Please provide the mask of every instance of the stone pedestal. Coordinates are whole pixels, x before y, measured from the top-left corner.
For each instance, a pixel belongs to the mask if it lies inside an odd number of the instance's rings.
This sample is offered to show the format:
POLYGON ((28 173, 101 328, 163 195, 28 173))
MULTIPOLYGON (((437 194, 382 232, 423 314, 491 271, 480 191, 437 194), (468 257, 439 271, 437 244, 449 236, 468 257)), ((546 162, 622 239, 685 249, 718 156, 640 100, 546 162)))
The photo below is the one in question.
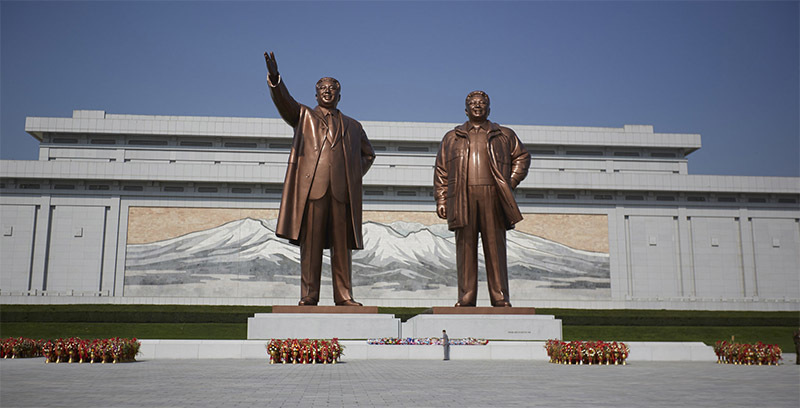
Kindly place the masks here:
POLYGON ((535 308, 531 307, 484 307, 480 306, 472 307, 442 307, 436 306, 431 308, 429 312, 433 314, 459 314, 482 315, 535 315, 535 308))
POLYGON ((469 337, 493 340, 539 341, 562 338, 562 325, 560 320, 551 315, 515 314, 438 314, 420 314, 410 319, 402 325, 402 337, 418 338, 423 337, 441 337, 442 329, 446 330, 450 338, 464 338, 469 337))
MULTIPOLYGON (((398 337, 400 333, 400 320, 389 314, 365 313, 311 313, 294 311, 289 313, 260 313, 248 319, 248 339, 298 338, 321 339, 337 338, 342 339, 364 339, 376 337, 398 337)), ((331 309, 342 310, 342 307, 331 307, 331 309)))
POLYGON ((323 313, 346 314, 378 314, 378 306, 296 306, 276 305, 272 307, 272 313, 301 313, 306 314, 323 313))

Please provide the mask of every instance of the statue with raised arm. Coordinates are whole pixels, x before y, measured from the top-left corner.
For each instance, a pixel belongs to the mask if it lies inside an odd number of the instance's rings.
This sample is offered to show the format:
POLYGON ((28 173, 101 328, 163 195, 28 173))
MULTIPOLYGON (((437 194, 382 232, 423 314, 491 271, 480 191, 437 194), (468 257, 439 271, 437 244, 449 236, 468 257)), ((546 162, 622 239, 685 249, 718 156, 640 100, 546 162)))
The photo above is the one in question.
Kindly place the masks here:
POLYGON ((498 307, 511 307, 507 268, 506 231, 523 219, 512 192, 527 175, 530 162, 530 154, 513 130, 488 121, 490 100, 487 94, 482 91, 474 91, 467 96, 465 104, 468 121, 447 133, 442 140, 437 156, 434 174, 434 191, 437 215, 448 222, 448 228, 455 232, 457 257, 458 299, 455 307, 476 306, 478 283, 477 269, 478 265, 477 245, 479 233, 483 245, 489 294, 492 305, 498 307))
POLYGON ((269 88, 272 99, 281 116, 294 130, 293 142, 289 156, 276 231, 276 235, 300 246, 301 264, 301 298, 298 305, 317 305, 319 299, 323 248, 330 248, 334 301, 336 305, 362 306, 352 298, 352 249, 363 249, 362 224, 362 180, 375 158, 374 151, 360 123, 340 112, 337 107, 341 97, 339 81, 326 76, 316 83, 317 106, 312 108, 296 102, 289 93, 279 72, 274 53, 265 53, 269 88))

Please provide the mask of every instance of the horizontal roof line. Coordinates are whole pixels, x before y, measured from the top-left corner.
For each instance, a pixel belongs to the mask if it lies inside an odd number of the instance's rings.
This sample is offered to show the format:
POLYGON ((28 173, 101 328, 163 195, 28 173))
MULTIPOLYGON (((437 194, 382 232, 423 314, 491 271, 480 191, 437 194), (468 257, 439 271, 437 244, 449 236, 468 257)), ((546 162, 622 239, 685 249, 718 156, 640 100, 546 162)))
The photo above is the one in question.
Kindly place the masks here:
MULTIPOLYGON (((107 114, 102 111, 77 111, 73 118, 31 117, 26 118, 25 130, 41 141, 43 132, 115 134, 198 137, 235 137, 242 138, 265 137, 292 137, 292 129, 281 119, 261 118, 139 115, 127 115, 107 114)), ((619 128, 601 127, 527 125, 503 125, 513 129, 525 143, 569 145, 682 148, 693 151, 702 147, 700 134, 666 133, 655 133, 651 125, 625 125, 619 128)), ((387 140, 413 142, 437 142, 457 123, 366 121, 361 121, 371 141, 387 140)))
MULTIPOLYGON (((181 164, 69 162, 0 160, 0 172, 2 178, 35 179, 79 179, 96 180, 252 183, 283 183, 285 165, 280 164, 260 166, 220 164, 216 165, 202 164, 181 164)), ((800 177, 786 177, 660 174, 531 172, 519 187, 529 189, 565 189, 644 191, 756 193, 800 194, 800 177)), ((374 185, 432 186, 432 170, 427 168, 403 169, 375 168, 364 177, 365 186, 374 185), (404 177, 398 179, 396 171, 404 171, 404 177)))

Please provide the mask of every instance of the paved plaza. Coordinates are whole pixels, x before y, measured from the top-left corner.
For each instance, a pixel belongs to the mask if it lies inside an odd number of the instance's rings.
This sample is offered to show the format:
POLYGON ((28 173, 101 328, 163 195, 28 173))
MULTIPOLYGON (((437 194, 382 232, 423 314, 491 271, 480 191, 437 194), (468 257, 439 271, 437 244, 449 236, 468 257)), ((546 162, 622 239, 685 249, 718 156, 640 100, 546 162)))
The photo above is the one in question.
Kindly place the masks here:
POLYGON ((734 366, 703 362, 640 362, 622 366, 567 366, 538 361, 475 361, 359 360, 330 365, 269 365, 266 360, 155 360, 121 364, 44 364, 43 359, 0 360, 0 407, 13 407, 327 407, 536 407, 791 407, 800 407, 800 366, 795 366, 793 357, 782 366, 734 366))

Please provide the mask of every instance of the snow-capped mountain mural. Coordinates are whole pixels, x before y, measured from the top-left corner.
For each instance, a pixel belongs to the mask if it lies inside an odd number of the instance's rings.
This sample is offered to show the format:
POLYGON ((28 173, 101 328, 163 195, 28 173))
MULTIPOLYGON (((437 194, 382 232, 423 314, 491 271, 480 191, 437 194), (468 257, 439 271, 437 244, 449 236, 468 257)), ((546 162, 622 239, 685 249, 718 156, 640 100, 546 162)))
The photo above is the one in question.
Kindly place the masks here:
MULTIPOLYGON (((299 293, 300 265, 299 248, 274 235, 276 220, 244 218, 220 226, 152 243, 127 245, 125 280, 125 296, 268 297, 296 297, 299 293)), ((444 224, 426 225, 419 223, 397 221, 389 223, 367 222, 363 225, 365 250, 353 251, 353 281, 356 298, 409 296, 414 293, 452 298, 456 296, 456 259, 454 234, 444 224)), ((607 253, 581 251, 534 235, 512 230, 507 233, 509 278, 512 300, 521 296, 540 297, 545 291, 549 298, 561 294, 570 297, 608 297, 610 285, 609 257, 607 253)), ((324 251, 323 281, 330 280, 329 253, 324 251)), ((482 248, 479 248, 480 263, 479 280, 485 281, 482 248)))

